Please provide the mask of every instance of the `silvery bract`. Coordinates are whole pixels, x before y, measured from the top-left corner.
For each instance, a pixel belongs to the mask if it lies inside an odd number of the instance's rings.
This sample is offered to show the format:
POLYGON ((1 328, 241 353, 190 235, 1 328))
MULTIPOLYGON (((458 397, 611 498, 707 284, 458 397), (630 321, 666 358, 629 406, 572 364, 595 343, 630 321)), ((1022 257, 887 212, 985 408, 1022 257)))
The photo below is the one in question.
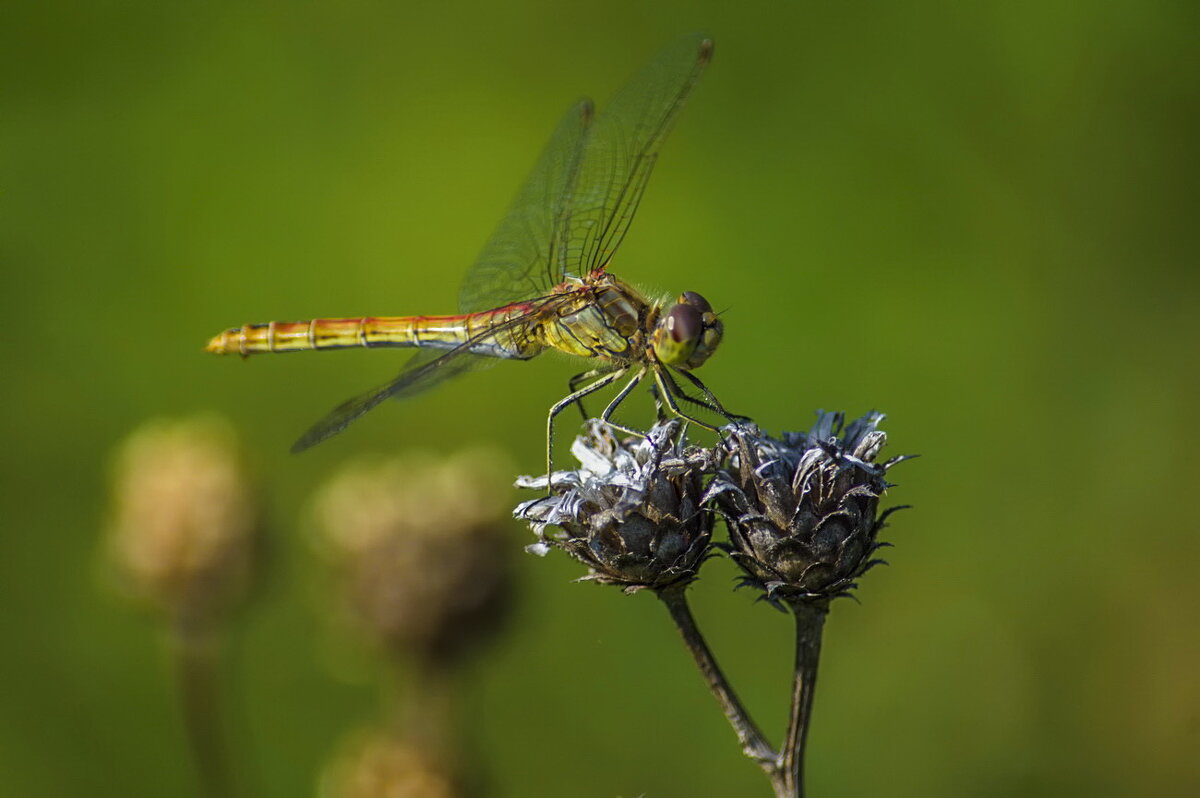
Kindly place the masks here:
MULTIPOLYGON (((591 420, 584 435, 577 438, 571 450, 580 464, 579 470, 555 472, 549 479, 549 496, 520 504, 514 515, 530 523, 540 541, 527 548, 541 555, 554 546, 563 549, 590 568, 589 579, 622 585, 631 591, 643 588, 661 588, 684 580, 691 581, 709 549, 714 515, 704 508, 704 478, 713 454, 681 446, 678 421, 658 423, 647 435, 618 440, 609 425, 591 420)), ((547 490, 547 477, 518 479, 519 487, 547 490)))

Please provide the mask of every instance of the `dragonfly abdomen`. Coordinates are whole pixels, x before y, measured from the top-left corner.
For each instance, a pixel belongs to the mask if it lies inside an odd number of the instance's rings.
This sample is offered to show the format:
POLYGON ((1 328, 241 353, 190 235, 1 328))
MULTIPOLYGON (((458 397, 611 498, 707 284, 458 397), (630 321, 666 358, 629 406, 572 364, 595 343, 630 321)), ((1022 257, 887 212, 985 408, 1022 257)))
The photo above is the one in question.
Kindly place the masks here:
POLYGON ((486 334, 507 319, 503 314, 489 312, 451 316, 376 317, 323 319, 295 322, 274 322, 231 328, 212 338, 205 350, 217 354, 239 354, 243 355, 332 349, 385 347, 454 349, 473 339, 479 339, 467 347, 473 354, 502 358, 527 358, 537 353, 542 347, 516 329, 497 329, 491 335, 486 334))

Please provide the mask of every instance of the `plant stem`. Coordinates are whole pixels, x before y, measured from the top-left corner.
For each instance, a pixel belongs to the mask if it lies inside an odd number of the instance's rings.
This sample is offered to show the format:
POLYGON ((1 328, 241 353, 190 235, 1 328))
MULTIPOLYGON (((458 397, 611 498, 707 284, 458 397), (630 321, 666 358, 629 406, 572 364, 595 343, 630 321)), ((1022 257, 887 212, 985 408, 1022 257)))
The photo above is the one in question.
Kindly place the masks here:
POLYGON ((412 682, 406 704, 405 719, 405 733, 410 740, 428 750, 435 752, 439 758, 448 759, 461 749, 463 743, 460 739, 461 727, 457 703, 460 691, 458 664, 452 658, 432 656, 417 656, 409 671, 409 678, 412 682))
POLYGON ((777 767, 775 752, 744 708, 717 663, 711 651, 699 630, 686 599, 686 584, 677 584, 655 591, 659 598, 663 601, 682 636, 685 645, 693 657, 703 677, 734 730, 746 756, 754 760, 769 774, 773 774, 777 767))
POLYGON ((210 629, 201 629, 194 623, 179 621, 172 630, 171 641, 177 676, 177 686, 183 722, 203 795, 213 798, 226 798, 233 794, 220 719, 217 664, 219 659, 216 633, 210 629))
POLYGON ((795 600, 789 603, 796 625, 796 641, 791 708, 784 746, 780 752, 776 770, 772 779, 777 798, 804 798, 804 756, 815 690, 823 627, 828 608, 828 601, 795 600))

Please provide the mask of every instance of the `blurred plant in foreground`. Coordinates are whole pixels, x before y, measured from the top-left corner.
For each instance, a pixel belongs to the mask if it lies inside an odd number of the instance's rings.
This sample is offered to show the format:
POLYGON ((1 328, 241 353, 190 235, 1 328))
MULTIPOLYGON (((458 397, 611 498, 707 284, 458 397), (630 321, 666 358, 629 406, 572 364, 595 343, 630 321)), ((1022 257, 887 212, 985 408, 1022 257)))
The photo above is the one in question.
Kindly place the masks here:
POLYGON ((206 794, 227 796, 231 790, 218 713, 216 676, 222 621, 246 600, 257 568, 263 527, 255 483, 249 478, 233 427, 217 417, 205 416, 188 420, 148 422, 128 437, 116 452, 112 510, 106 543, 108 567, 121 591, 165 618, 177 665, 180 700, 192 750, 206 794))
POLYGON ((447 460, 414 455, 345 465, 317 494, 313 508, 321 548, 335 570, 350 618, 380 645, 393 666, 408 665, 401 705, 391 709, 383 729, 364 733, 328 770, 321 785, 323 796, 463 795, 470 776, 460 768, 454 704, 457 670, 471 652, 496 632, 507 616, 512 592, 512 563, 506 532, 503 460, 487 453, 469 452, 447 460))
POLYGON ((749 422, 726 426, 721 443, 711 449, 688 447, 679 421, 660 422, 647 435, 618 440, 610 426, 591 420, 572 448, 580 469, 518 479, 517 486, 550 491, 548 496, 519 504, 514 515, 528 522, 540 540, 528 549, 542 555, 552 547, 563 549, 589 568, 587 579, 624 586, 626 593, 649 588, 664 602, 705 680, 731 723, 746 755, 761 765, 778 797, 803 795, 803 755, 811 713, 823 624, 831 599, 850 594, 856 579, 877 562, 871 556, 881 544, 875 540, 891 510, 878 514, 878 501, 889 486, 883 475, 904 457, 874 462, 887 437, 878 427, 884 416, 873 412, 844 427, 842 414, 821 412, 809 433, 785 433, 781 440, 764 435, 749 422), (715 515, 725 519, 730 541, 720 545, 747 573, 744 584, 758 588, 769 603, 792 612, 797 627, 791 710, 784 742, 778 749, 771 745, 741 703, 702 636, 686 599, 686 590, 709 555, 715 515))

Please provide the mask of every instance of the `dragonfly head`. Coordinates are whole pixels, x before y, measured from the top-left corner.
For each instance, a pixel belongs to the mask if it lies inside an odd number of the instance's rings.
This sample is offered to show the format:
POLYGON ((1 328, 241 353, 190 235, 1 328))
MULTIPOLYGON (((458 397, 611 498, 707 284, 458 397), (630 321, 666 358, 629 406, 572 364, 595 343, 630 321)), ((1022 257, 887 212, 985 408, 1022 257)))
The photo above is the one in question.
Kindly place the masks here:
POLYGON ((692 370, 704 363, 720 343, 723 333, 723 325, 706 299, 698 293, 688 291, 683 293, 669 309, 661 315, 653 333, 652 346, 659 361, 665 364, 692 370))

